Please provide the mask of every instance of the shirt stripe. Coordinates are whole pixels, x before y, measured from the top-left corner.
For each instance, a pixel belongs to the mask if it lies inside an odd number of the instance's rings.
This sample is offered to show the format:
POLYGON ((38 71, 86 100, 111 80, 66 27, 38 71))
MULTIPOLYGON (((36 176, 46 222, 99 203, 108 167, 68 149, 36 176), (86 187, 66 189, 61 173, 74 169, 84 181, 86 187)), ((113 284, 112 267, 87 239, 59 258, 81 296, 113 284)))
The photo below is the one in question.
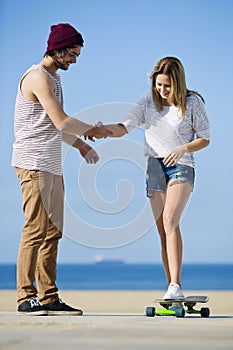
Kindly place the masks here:
POLYGON ((53 83, 55 94, 63 108, 63 98, 60 77, 58 74, 54 75, 50 74, 45 68, 39 65, 33 65, 30 69, 25 72, 19 84, 16 100, 14 118, 14 128, 15 140, 13 145, 12 162, 12 166, 30 170, 39 170, 49 172, 56 175, 62 175, 61 154, 62 133, 57 129, 39 102, 28 101, 23 95, 20 88, 22 79, 32 70, 41 70, 47 74, 53 83))

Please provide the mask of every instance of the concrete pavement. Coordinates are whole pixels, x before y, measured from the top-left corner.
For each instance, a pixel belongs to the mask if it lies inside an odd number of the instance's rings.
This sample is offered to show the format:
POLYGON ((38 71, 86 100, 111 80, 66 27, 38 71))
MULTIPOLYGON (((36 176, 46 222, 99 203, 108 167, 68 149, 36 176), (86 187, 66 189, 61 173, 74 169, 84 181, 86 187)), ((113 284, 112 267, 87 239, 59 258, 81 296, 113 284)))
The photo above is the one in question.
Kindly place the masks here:
POLYGON ((190 350, 194 349, 217 350, 233 349, 233 316, 229 315, 212 315, 208 318, 202 318, 199 316, 187 316, 184 318, 178 318, 171 316, 157 316, 153 318, 149 318, 142 314, 104 313, 88 313, 83 316, 20 316, 15 312, 0 312, 0 349, 5 350, 25 350, 29 349, 38 350, 74 350, 86 350, 99 349, 103 350, 158 349, 186 349, 190 350))

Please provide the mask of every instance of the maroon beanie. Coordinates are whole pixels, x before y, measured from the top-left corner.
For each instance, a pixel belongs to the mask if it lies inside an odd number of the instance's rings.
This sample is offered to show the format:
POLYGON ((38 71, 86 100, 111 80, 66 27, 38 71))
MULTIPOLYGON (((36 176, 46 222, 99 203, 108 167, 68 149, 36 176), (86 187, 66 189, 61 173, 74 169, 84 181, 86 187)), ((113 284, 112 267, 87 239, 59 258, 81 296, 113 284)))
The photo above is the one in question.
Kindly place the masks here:
POLYGON ((65 24, 61 23, 63 24, 53 25, 50 28, 51 31, 47 42, 48 43, 47 50, 48 51, 59 49, 74 45, 78 45, 83 46, 84 41, 81 34, 73 27, 69 24, 67 23, 65 24))

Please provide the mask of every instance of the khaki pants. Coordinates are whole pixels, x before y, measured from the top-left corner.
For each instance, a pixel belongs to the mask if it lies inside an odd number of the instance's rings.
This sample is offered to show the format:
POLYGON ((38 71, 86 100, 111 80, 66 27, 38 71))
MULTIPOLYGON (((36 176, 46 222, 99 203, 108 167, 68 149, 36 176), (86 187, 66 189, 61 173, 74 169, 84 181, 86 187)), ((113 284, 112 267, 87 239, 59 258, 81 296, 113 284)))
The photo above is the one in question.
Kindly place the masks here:
POLYGON ((54 301, 58 298, 58 289, 56 285, 56 271, 57 263, 58 241, 62 236, 63 220, 64 192, 63 177, 45 172, 34 170, 28 170, 19 168, 15 168, 18 177, 20 181, 23 200, 23 209, 25 216, 25 223, 23 229, 18 252, 17 269, 17 281, 18 303, 19 305, 26 300, 36 297, 44 304, 54 301), (33 283, 36 282, 36 287, 33 283))

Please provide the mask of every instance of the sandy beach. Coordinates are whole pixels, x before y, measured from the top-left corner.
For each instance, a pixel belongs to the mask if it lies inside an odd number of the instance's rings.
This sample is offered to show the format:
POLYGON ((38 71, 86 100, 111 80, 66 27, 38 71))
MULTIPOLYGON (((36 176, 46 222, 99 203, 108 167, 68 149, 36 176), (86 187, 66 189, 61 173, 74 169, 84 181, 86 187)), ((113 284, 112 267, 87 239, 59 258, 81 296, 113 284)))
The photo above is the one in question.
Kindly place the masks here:
MULTIPOLYGON (((153 299, 161 297, 164 292, 156 290, 157 291, 61 291, 60 296, 65 302, 75 307, 82 308, 85 313, 93 313, 91 312, 100 313, 144 313, 146 306, 155 306, 153 299)), ((211 313, 217 315, 233 315, 233 291, 184 291, 185 295, 205 295, 209 296, 208 306, 211 309, 211 313)), ((0 311, 16 311, 16 290, 0 290, 0 311)))
POLYGON ((166 349, 172 348, 177 349, 233 349, 233 291, 185 291, 185 295, 208 295, 210 299, 206 306, 210 307, 211 313, 210 318, 202 318, 198 315, 187 315, 183 318, 177 318, 173 316, 165 316, 145 317, 145 310, 147 306, 157 306, 153 303, 153 299, 162 296, 162 291, 61 291, 60 296, 67 304, 84 309, 84 316, 18 316, 16 310, 16 291, 0 290, 0 349, 17 350, 33 349, 38 350, 42 347, 46 350, 73 349, 99 349, 103 350, 130 349, 147 349, 151 348, 166 349))

